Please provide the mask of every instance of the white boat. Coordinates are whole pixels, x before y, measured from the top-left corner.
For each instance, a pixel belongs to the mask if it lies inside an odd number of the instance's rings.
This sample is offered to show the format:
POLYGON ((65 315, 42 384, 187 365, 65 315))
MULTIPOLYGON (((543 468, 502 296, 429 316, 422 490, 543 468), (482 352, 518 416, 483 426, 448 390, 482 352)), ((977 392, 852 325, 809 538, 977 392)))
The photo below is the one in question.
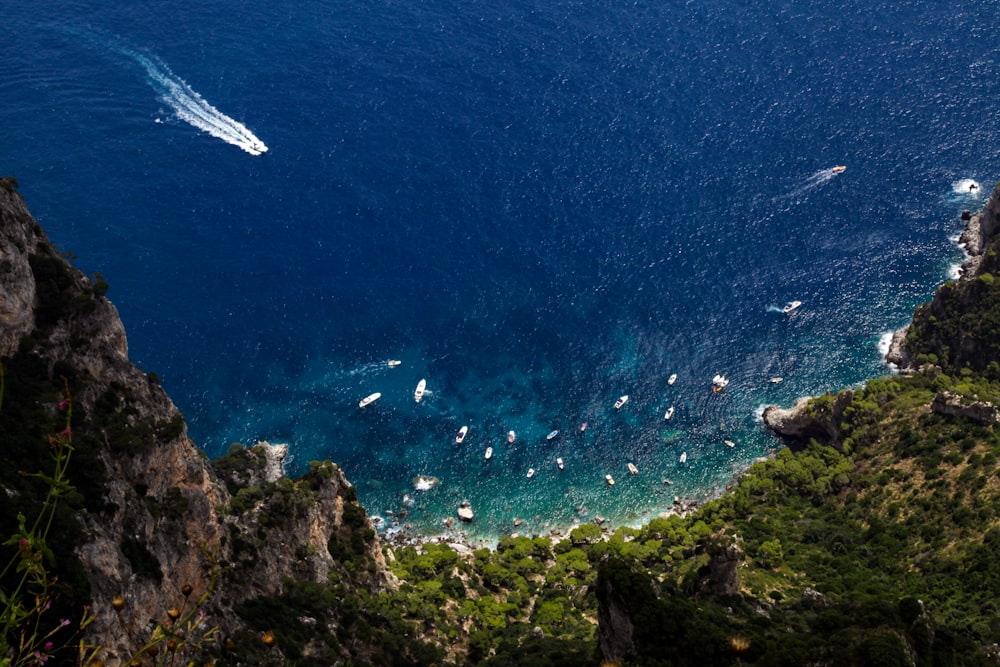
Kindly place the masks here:
POLYGON ((468 432, 469 428, 468 426, 462 426, 458 432, 455 439, 456 443, 461 443, 464 441, 465 437, 468 432))
POLYGON ((547 440, 551 440, 555 438, 559 433, 559 431, 557 430, 552 430, 546 437, 547 440))
POLYGON ((588 426, 588 422, 583 422, 580 427, 580 431, 582 432, 586 430, 588 426))
POLYGON ((729 384, 729 380, 724 376, 720 374, 716 374, 713 378, 712 382, 714 386, 721 389, 725 387, 729 384))
POLYGON ((686 452, 682 452, 681 456, 680 456, 679 461, 681 464, 685 463, 687 459, 687 455, 686 452))
POLYGON ((515 431, 511 430, 508 433, 508 442, 512 443, 515 441, 516 437, 515 431))
POLYGON ((837 165, 832 168, 831 171, 832 174, 838 174, 843 172, 847 169, 846 165, 837 165))
POLYGON ((627 466, 629 471, 632 475, 636 475, 638 474, 638 470, 636 466, 632 463, 628 461, 627 466))
POLYGON ((733 447, 735 446, 735 442, 731 440, 724 440, 724 444, 725 444, 729 447, 733 447))
POLYGON ((387 366, 390 367, 396 367, 402 364, 401 360, 388 360, 387 362, 387 366))
POLYGON ((562 458, 561 457, 556 459, 556 463, 559 470, 563 470, 564 468, 564 462, 562 458))
POLYGON ((803 302, 796 300, 788 302, 782 309, 782 312, 786 314, 791 312, 795 310, 801 306, 803 302))
POLYGON ((664 419, 667 420, 671 419, 671 418, 674 414, 675 410, 674 406, 670 406, 666 411, 664 415, 664 419))
POLYGON ((606 483, 610 486, 612 486, 616 483, 610 474, 606 474, 605 477, 606 483))
POLYGON ((530 478, 534 476, 535 472, 534 468, 529 468, 526 475, 527 478, 530 478))
POLYGON ((619 410, 629 399, 628 395, 623 395, 615 402, 614 407, 619 410))
POLYGON ((783 381, 783 377, 771 377, 769 381, 770 383, 775 384, 779 383, 783 381))
POLYGON ((375 401, 381 397, 381 392, 376 392, 369 395, 362 399, 359 403, 359 407, 363 408, 375 401))
POLYGON ((487 448, 485 452, 485 459, 487 460, 491 459, 491 458, 493 454, 493 449, 491 446, 487 448))
POLYGON ((421 401, 426 389, 426 379, 421 379, 417 385, 414 394, 414 398, 417 403, 421 401))
POLYGON ((667 381, 668 385, 672 385, 671 386, 675 383, 677 379, 677 375, 675 374, 671 374, 668 379, 667 381))

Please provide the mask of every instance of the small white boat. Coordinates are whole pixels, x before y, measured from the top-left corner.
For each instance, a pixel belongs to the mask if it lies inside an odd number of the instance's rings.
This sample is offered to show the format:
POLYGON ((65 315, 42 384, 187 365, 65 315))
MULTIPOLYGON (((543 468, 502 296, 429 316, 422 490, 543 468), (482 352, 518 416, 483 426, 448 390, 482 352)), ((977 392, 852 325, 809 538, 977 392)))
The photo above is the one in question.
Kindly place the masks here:
POLYGON ((556 463, 559 470, 563 470, 564 468, 564 462, 562 458, 561 457, 556 459, 556 463))
POLYGON ((515 442, 516 436, 516 435, 515 431, 511 430, 508 433, 508 442, 511 443, 515 442))
POLYGON ((401 360, 388 360, 387 362, 387 366, 390 367, 396 367, 402 364, 401 360))
POLYGON ((803 302, 796 300, 787 303, 782 309, 783 313, 787 314, 795 310, 801 306, 803 302))
POLYGON ((426 389, 426 379, 421 379, 417 385, 414 394, 414 398, 417 403, 421 401, 426 389))
POLYGON ((674 406, 670 406, 666 411, 664 415, 664 419, 667 420, 671 419, 671 418, 674 414, 675 410, 674 406))
POLYGON ((783 377, 773 377, 771 378, 770 378, 769 382, 773 384, 777 384, 783 381, 783 377))
POLYGON ((631 475, 636 475, 638 474, 638 470, 636 466, 632 463, 628 461, 627 466, 629 471, 631 475))
POLYGON ((363 408, 377 400, 381 397, 381 392, 376 392, 369 395, 362 399, 359 403, 359 407, 363 408))
POLYGON ((555 438, 559 433, 559 431, 557 430, 553 430, 546 436, 546 440, 551 440, 555 438))
POLYGON ((534 476, 535 472, 534 468, 529 468, 527 472, 526 477, 530 479, 534 476))
POLYGON ((487 460, 491 459, 491 458, 493 454, 493 449, 491 446, 487 448, 485 452, 485 459, 487 460))
POLYGON ((837 174, 841 173, 845 171, 847 167, 846 165, 837 165, 832 168, 831 171, 832 174, 837 174))
POLYGON ((461 443, 464 441, 465 437, 468 432, 469 428, 468 426, 462 426, 458 432, 455 439, 456 443, 461 443))
POLYGON ((588 426, 588 422, 583 422, 580 427, 580 431, 582 432, 586 430, 588 426))
POLYGON ((680 456, 679 461, 681 464, 685 463, 687 459, 687 455, 686 452, 682 452, 681 456, 680 456))
POLYGON ((629 399, 628 395, 623 395, 615 402, 614 407, 619 410, 629 399))
POLYGON ((614 486, 615 482, 613 478, 610 474, 606 474, 605 477, 606 483, 610 486, 614 486))
POLYGON ((735 447, 735 442, 731 440, 724 440, 724 444, 725 444, 729 447, 735 447))
POLYGON ((724 376, 720 374, 716 374, 713 378, 712 382, 714 386, 721 388, 725 387, 729 384, 729 380, 724 376))
POLYGON ((671 386, 675 383, 677 379, 677 375, 675 374, 671 374, 668 379, 667 381, 668 385, 672 385, 671 386))

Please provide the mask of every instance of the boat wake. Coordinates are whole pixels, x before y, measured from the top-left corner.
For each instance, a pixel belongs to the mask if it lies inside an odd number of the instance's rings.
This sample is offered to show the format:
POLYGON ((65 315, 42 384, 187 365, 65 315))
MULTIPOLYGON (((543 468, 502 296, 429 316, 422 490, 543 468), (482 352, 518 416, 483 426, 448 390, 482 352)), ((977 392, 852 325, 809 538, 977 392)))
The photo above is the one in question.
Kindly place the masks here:
POLYGON ((97 32, 60 27, 60 31, 80 37, 101 49, 109 49, 132 60, 144 69, 148 82, 158 94, 161 100, 172 109, 176 116, 194 127, 254 155, 260 155, 268 151, 267 146, 245 125, 223 113, 209 103, 180 77, 173 73, 165 63, 154 55, 147 55, 120 43, 119 39, 97 32))
POLYGON ((230 144, 238 147, 252 155, 261 155, 268 150, 267 146, 243 124, 223 113, 206 101, 181 78, 173 73, 167 65, 154 56, 148 56, 126 49, 117 49, 143 67, 146 72, 149 82, 158 93, 161 100, 173 110, 178 118, 207 133, 230 144))
POLYGON ((820 170, 811 175, 800 185, 790 192, 777 198, 779 199, 793 199, 798 198, 812 190, 830 181, 842 172, 843 168, 833 167, 820 170))

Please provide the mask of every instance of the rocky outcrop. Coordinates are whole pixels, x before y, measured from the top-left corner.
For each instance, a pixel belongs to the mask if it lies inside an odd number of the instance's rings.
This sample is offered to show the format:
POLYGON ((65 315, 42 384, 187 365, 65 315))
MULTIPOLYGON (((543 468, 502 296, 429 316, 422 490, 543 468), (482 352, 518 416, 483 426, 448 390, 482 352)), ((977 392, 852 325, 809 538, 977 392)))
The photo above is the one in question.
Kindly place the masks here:
POLYGON ((710 558, 708 563, 699 573, 700 577, 697 583, 697 597, 724 597, 740 595, 740 580, 738 570, 740 564, 743 560, 743 554, 738 542, 734 540, 727 544, 721 545, 714 545, 709 551, 710 558))
POLYGON ((765 425, 778 435, 794 444, 803 444, 813 439, 839 448, 841 442, 840 421, 844 411, 853 399, 853 391, 846 390, 834 395, 828 394, 818 399, 808 397, 800 398, 790 409, 784 409, 777 406, 769 406, 763 411, 762 418, 765 425))
MULTIPOLYGON (((339 564, 329 550, 331 544, 349 544, 352 556, 372 559, 374 567, 361 568, 373 590, 391 583, 377 539, 351 485, 337 466, 328 462, 316 466, 300 480, 286 480, 281 466, 288 447, 259 443, 220 476, 188 436, 182 416, 157 381, 129 362, 125 331, 114 305, 103 295, 107 287, 99 278, 88 279, 57 253, 9 180, 0 181, 0 361, 37 369, 52 387, 64 376, 72 394, 74 415, 73 434, 78 456, 92 457, 93 469, 70 471, 91 480, 102 498, 91 498, 75 518, 83 533, 74 550, 88 581, 95 620, 88 628, 86 640, 100 647, 104 665, 122 665, 142 644, 167 609, 204 594, 214 583, 215 591, 203 605, 203 627, 218 627, 225 638, 245 629, 234 607, 257 596, 280 595, 288 578, 325 583, 339 564), (121 596, 125 607, 112 609, 111 600, 121 596)), ((58 413, 54 403, 47 412, 58 413)))
POLYGON ((997 408, 991 403, 984 401, 967 399, 952 392, 942 391, 937 394, 931 404, 932 412, 946 416, 966 418, 981 424, 990 426, 998 423, 1000 419, 997 408))

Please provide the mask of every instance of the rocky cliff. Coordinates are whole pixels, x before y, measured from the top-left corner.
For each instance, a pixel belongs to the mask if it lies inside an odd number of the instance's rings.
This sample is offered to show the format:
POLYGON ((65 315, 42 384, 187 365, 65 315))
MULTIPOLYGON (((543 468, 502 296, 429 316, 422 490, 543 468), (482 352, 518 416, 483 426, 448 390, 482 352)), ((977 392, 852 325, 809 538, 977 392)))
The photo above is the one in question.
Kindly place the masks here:
MULTIPOLYGON (((68 476, 78 491, 66 500, 74 515, 65 517, 51 541, 70 543, 75 563, 59 562, 59 568, 85 580, 90 593, 84 596, 98 618, 87 629, 87 640, 98 647, 105 665, 120 665, 144 646, 168 609, 205 597, 200 629, 219 627, 218 651, 251 632, 237 610, 261 597, 281 595, 290 581, 324 582, 342 565, 330 552, 344 547, 370 564, 354 580, 376 590, 389 582, 377 539, 350 483, 334 463, 317 464, 302 480, 285 480, 280 470, 281 451, 266 444, 233 450, 219 473, 188 437, 182 416, 155 379, 130 363, 124 327, 100 277, 88 278, 65 261, 27 210, 12 179, 0 180, 0 360, 6 373, 0 425, 8 456, 19 453, 13 467, 46 466, 47 431, 59 430, 59 403, 67 387, 72 401, 73 465, 68 476)), ((37 509, 23 475, 3 474, 0 478, 2 513, 7 517, 37 509)))

